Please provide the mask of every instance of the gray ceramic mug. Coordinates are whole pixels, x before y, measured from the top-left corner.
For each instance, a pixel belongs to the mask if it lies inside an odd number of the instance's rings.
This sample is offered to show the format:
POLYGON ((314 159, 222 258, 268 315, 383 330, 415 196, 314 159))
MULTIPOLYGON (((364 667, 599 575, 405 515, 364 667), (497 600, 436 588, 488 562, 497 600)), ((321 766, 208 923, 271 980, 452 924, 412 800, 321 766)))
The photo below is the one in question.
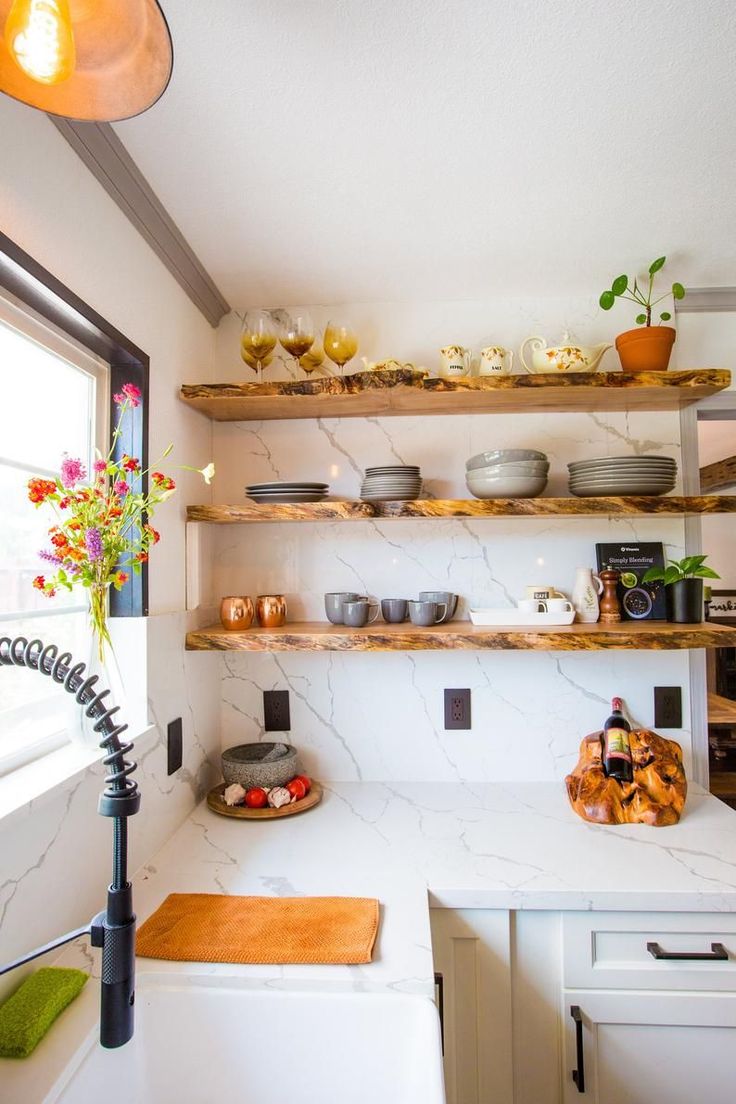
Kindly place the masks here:
POLYGON ((379 611, 378 605, 369 601, 368 599, 362 598, 355 601, 344 602, 342 608, 343 624, 349 627, 362 627, 373 622, 377 619, 379 611))
POLYGON ((331 623, 336 625, 343 624, 343 603, 357 601, 362 596, 354 592, 331 592, 324 595, 325 610, 328 619, 331 623))
POLYGON ((413 625, 427 627, 441 623, 447 614, 447 605, 444 603, 440 603, 432 601, 409 601, 408 604, 410 619, 413 625))
POLYGON ((388 623, 401 623, 406 621, 408 614, 408 603, 406 599, 389 598, 381 600, 381 612, 384 620, 388 623))
POLYGON ((418 596, 420 601, 425 602, 429 601, 446 605, 446 613, 442 620, 443 622, 450 621, 453 617, 456 611, 458 600, 458 595, 451 592, 435 591, 422 591, 418 596))

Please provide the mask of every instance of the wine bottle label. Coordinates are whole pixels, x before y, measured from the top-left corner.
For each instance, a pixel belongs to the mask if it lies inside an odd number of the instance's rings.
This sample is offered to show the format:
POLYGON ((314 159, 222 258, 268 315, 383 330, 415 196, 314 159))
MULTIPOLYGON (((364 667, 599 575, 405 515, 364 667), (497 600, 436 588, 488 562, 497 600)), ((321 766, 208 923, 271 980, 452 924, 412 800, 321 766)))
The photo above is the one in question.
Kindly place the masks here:
POLYGON ((607 758, 618 758, 631 762, 632 758, 631 753, 628 734, 626 730, 617 728, 610 728, 605 732, 606 744, 605 753, 607 758))

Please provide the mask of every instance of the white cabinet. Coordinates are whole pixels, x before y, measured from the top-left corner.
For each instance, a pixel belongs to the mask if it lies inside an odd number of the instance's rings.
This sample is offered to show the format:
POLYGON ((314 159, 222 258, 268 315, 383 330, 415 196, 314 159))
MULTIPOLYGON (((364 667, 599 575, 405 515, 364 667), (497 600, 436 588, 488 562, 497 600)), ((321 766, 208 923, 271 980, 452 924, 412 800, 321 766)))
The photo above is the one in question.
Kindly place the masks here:
POLYGON ((456 910, 432 909, 431 914, 435 971, 442 975, 442 1005, 445 1081, 447 1104, 513 1104, 512 1080, 511 982, 510 959, 509 912, 497 910, 456 910))
POLYGON ((736 1097, 736 916, 729 914, 555 912, 433 909, 431 916, 436 969, 443 974, 447 1104, 633 1104, 732 1104, 736 1097), (584 1094, 573 1081, 579 1051, 585 1074, 584 1094), (579 1008, 579 1029, 569 1012, 579 1008))
POLYGON ((565 1104, 694 1104, 699 1100, 711 1104, 732 1104, 736 1096, 736 995, 680 993, 675 994, 620 991, 565 990, 565 1104), (569 1012, 575 1006, 581 1013, 580 1044, 576 1040, 576 1026, 569 1012), (585 1092, 581 1094, 571 1074, 583 1067, 585 1092))

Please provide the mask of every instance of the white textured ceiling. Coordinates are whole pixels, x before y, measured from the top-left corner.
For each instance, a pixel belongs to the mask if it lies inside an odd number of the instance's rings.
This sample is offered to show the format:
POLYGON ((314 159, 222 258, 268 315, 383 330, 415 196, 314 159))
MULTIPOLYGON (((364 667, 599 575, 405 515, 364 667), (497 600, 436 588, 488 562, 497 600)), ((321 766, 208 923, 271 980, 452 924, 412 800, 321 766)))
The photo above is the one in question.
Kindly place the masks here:
POLYGON ((667 252, 669 277, 691 285, 735 284, 736 214, 736 34, 732 0, 504 0, 162 0, 175 42, 174 78, 165 96, 150 112, 115 128, 226 297, 235 305, 370 300, 479 298, 503 294, 597 293, 613 275, 667 252))

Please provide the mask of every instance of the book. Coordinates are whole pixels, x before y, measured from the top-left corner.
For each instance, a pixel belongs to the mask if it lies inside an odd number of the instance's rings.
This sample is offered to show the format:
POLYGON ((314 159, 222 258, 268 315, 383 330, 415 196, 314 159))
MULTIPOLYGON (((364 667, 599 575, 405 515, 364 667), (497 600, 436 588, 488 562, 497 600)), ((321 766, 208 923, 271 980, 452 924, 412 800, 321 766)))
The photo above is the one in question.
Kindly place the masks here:
POLYGON ((621 575, 617 591, 623 620, 667 620, 665 590, 662 582, 642 583, 642 578, 650 567, 664 567, 664 548, 661 542, 629 542, 625 543, 596 543, 597 566, 599 571, 607 567, 619 570, 621 575))

